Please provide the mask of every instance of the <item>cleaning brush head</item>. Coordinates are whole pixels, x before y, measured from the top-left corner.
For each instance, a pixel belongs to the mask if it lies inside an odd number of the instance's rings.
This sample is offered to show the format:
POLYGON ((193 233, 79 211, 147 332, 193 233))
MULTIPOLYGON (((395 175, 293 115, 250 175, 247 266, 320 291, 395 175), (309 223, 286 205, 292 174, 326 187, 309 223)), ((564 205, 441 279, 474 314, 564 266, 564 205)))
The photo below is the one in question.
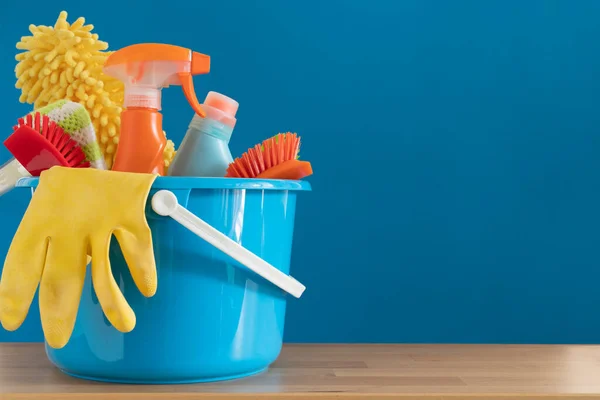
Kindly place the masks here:
POLYGON ((107 169, 96 139, 95 132, 86 110, 80 104, 66 100, 60 100, 20 118, 13 128, 13 132, 4 142, 5 147, 11 152, 14 158, 0 167, 0 196, 12 189, 20 178, 28 176, 39 176, 42 172, 55 166, 78 168, 92 167, 98 169, 107 169))
POLYGON ((90 166, 80 145, 74 140, 55 122, 46 115, 35 113, 19 119, 17 124, 13 128, 13 133, 4 142, 5 147, 10 151, 18 162, 33 176, 39 176, 42 171, 57 165, 76 168, 84 168, 90 166))
POLYGON ((281 179, 301 179, 312 174, 312 169, 310 163, 305 161, 299 161, 300 137, 295 133, 288 132, 286 133, 281 133, 266 140, 250 149, 240 157, 236 159, 229 165, 225 177, 250 178, 281 179))
POLYGON ((34 111, 32 114, 37 113, 48 116, 50 120, 56 123, 59 127, 79 145, 91 167, 98 169, 107 169, 104 158, 97 140, 96 133, 88 112, 83 105, 69 100, 60 100, 34 111))

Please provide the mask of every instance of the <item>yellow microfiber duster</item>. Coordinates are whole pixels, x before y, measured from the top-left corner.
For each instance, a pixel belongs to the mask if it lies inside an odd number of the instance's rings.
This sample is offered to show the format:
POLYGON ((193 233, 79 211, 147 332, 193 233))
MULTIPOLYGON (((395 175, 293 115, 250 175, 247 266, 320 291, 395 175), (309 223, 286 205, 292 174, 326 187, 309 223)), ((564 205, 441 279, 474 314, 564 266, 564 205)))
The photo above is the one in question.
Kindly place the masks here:
MULTIPOLYGON (((25 51, 15 56, 18 63, 15 69, 17 80, 16 87, 21 89, 20 102, 34 104, 35 109, 46 106, 59 100, 70 100, 84 105, 90 114, 107 167, 111 169, 119 141, 120 119, 124 94, 123 83, 102 73, 102 68, 106 59, 110 54, 107 43, 99 40, 98 34, 92 33, 93 25, 85 25, 85 20, 82 16, 72 24, 67 23, 67 12, 62 11, 53 27, 29 25, 29 29, 33 36, 24 36, 16 45, 17 49, 25 51)), ((174 144, 169 140, 164 152, 165 166, 169 166, 175 154, 174 144)))

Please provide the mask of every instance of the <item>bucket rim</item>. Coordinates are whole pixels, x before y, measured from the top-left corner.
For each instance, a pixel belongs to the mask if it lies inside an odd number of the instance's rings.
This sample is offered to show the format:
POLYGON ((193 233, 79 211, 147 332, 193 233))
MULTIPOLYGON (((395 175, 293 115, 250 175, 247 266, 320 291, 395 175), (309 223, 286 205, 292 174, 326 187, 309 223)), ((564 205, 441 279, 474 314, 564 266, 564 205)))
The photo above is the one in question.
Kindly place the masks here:
MULTIPOLYGON (((309 182, 301 180, 288 180, 268 179, 246 178, 230 178, 208 177, 180 177, 162 176, 156 178, 152 185, 152 189, 237 189, 260 190, 282 190, 311 191, 312 188, 309 182)), ((18 180, 15 187, 36 188, 39 182, 39 177, 25 177, 18 180)))

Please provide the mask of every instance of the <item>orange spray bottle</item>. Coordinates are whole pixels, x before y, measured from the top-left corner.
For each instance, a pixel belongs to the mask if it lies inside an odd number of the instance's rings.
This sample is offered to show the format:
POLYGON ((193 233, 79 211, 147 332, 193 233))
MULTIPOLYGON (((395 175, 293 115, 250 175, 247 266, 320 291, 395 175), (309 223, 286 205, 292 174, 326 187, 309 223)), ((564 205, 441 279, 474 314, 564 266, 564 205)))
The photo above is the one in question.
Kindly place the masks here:
POLYGON ((179 46, 164 44, 147 43, 133 45, 120 49, 109 56, 103 68, 106 74, 122 81, 125 87, 124 98, 124 108, 121 114, 120 138, 112 170, 128 172, 164 174, 163 152, 167 142, 162 129, 161 98, 161 89, 173 85, 181 85, 185 95, 195 113, 204 118, 205 112, 196 97, 192 76, 210 72, 210 57, 179 46))

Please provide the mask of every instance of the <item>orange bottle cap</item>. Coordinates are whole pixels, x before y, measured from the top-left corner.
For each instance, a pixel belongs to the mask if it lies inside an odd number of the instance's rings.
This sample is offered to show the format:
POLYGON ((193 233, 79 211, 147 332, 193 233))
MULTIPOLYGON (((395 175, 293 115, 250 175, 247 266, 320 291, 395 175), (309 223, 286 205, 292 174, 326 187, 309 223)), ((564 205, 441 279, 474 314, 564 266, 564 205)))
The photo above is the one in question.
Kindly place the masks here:
POLYGON ((207 95, 203 105, 208 118, 218 121, 233 128, 236 124, 236 120, 235 116, 239 107, 239 103, 233 99, 222 94, 212 91, 210 91, 207 95))

